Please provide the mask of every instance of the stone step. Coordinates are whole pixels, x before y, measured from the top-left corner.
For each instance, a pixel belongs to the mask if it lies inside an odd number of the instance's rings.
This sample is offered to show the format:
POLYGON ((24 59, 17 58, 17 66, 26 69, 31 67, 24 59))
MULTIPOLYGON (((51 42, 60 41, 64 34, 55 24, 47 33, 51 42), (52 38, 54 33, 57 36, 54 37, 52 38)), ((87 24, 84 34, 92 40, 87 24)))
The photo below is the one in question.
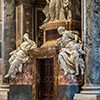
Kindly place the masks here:
POLYGON ((8 94, 9 93, 5 91, 5 92, 0 90, 0 100, 7 100, 8 94))
POLYGON ((9 85, 0 84, 0 100, 8 100, 7 97, 8 97, 9 85))
POLYGON ((75 94, 74 99, 72 100, 100 100, 100 95, 94 94, 85 94, 79 93, 81 94, 75 94))
POLYGON ((9 88, 9 85, 7 84, 0 84, 0 88, 9 88))

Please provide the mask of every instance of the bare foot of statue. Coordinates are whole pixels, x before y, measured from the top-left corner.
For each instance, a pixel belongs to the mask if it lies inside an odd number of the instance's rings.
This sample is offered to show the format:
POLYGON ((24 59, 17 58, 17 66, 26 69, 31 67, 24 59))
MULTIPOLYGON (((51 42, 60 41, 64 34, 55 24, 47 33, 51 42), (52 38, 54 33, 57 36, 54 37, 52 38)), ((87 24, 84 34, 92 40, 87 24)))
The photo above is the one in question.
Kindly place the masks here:
POLYGON ((9 76, 9 74, 7 74, 3 77, 6 78, 10 77, 9 76))

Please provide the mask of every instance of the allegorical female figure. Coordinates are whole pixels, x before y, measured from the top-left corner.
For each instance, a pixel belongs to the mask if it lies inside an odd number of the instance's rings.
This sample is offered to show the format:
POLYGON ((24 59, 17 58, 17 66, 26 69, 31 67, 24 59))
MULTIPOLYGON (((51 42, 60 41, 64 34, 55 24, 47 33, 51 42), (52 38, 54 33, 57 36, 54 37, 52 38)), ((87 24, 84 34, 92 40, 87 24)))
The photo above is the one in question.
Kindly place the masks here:
POLYGON ((24 40, 20 46, 15 50, 10 53, 11 56, 9 60, 10 66, 10 67, 7 74, 6 73, 5 78, 7 78, 11 76, 13 78, 17 77, 16 76, 16 73, 19 72, 21 73, 22 71, 23 64, 27 61, 28 61, 29 58, 28 51, 34 49, 32 48, 37 48, 37 47, 34 41, 33 41, 29 39, 29 36, 26 32, 23 37, 23 41, 24 40))

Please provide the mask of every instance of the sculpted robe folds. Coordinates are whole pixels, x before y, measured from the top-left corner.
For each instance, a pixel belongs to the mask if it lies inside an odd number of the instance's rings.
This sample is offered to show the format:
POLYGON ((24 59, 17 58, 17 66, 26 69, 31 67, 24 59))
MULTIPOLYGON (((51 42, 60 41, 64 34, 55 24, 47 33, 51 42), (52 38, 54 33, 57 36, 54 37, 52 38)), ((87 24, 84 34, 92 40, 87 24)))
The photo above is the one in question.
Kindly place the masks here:
POLYGON ((10 76, 13 78, 14 78, 17 72, 22 72, 22 64, 26 62, 26 60, 27 62, 29 58, 28 53, 29 50, 33 50, 32 49, 37 47, 34 41, 33 41, 28 38, 28 34, 24 34, 23 39, 24 37, 24 42, 15 50, 10 53, 11 56, 9 60, 10 66, 7 76, 6 74, 5 77, 6 78, 10 76))
POLYGON ((68 0, 46 0, 47 4, 43 10, 44 15, 45 13, 46 18, 44 22, 52 21, 59 20, 65 20, 66 19, 66 15, 68 19, 69 18, 71 17, 71 11, 69 11, 69 7, 68 7, 70 4, 68 0), (69 15, 70 13, 70 17, 69 15), (65 11, 65 9, 66 9, 66 10, 65 11))

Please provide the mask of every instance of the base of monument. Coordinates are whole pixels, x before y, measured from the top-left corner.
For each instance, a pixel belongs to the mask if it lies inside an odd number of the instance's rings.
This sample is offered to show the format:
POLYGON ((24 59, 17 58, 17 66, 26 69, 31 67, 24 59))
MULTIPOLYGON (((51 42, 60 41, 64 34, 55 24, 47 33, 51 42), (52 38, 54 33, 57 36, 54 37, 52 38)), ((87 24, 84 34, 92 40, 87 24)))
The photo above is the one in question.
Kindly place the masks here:
POLYGON ((42 29, 46 31, 49 30, 56 29, 61 26, 65 27, 67 30, 80 30, 81 23, 79 22, 81 21, 71 20, 59 20, 61 21, 57 20, 56 21, 52 21, 44 24, 41 26, 40 25, 40 29, 42 29))
POLYGON ((90 86, 84 86, 82 87, 83 91, 82 89, 81 93, 90 94, 100 94, 100 86, 94 86, 88 85, 90 86))
MULTIPOLYGON (((8 100, 32 100, 32 85, 10 85, 10 87, 8 95, 8 100)), ((1 100, 1 99, 0 98, 0 100, 1 100)))
POLYGON ((8 100, 8 97, 9 85, 2 85, 4 84, 0 85, 0 100, 8 100))
POLYGON ((100 100, 100 94, 85 94, 81 93, 79 94, 75 94, 74 99, 72 100, 100 100))
POLYGON ((91 86, 83 86, 82 89, 83 89, 80 94, 75 94, 74 99, 75 100, 100 100, 100 86, 93 86, 89 85, 91 86))
POLYGON ((58 92, 59 100, 73 100, 74 94, 79 93, 80 89, 81 89, 81 85, 59 85, 58 92))

